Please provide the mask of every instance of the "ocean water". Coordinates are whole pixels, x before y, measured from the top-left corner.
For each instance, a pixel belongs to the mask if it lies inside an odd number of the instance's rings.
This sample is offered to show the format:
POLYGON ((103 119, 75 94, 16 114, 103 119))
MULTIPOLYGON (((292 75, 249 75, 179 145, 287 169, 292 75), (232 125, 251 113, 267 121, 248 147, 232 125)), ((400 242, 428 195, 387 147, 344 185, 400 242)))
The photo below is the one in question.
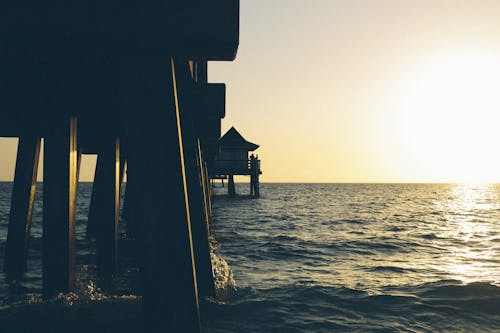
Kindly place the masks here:
MULTIPOLYGON (((261 184, 261 199, 251 199, 243 195, 233 199, 224 195, 226 189, 217 185, 213 202, 214 267, 219 288, 217 299, 206 299, 201 301, 203 332, 496 332, 500 332, 500 185, 420 184, 261 184)), ((75 295, 63 295, 46 303, 40 300, 41 279, 40 252, 41 198, 37 196, 32 233, 32 249, 30 253, 30 271, 23 280, 7 285, 0 273, 0 322, 18 322, 25 318, 44 321, 49 323, 53 317, 63 326, 65 316, 79 323, 80 332, 97 328, 111 332, 138 331, 139 298, 134 294, 137 270, 133 262, 133 242, 126 238, 123 229, 120 243, 124 253, 114 291, 102 292, 96 279, 93 243, 85 238, 85 223, 92 184, 82 184, 79 188, 77 226, 79 287, 75 295)), ((3 258, 10 199, 10 184, 4 182, 0 187, 0 254, 3 258)), ((237 193, 249 193, 248 184, 237 184, 237 193)))

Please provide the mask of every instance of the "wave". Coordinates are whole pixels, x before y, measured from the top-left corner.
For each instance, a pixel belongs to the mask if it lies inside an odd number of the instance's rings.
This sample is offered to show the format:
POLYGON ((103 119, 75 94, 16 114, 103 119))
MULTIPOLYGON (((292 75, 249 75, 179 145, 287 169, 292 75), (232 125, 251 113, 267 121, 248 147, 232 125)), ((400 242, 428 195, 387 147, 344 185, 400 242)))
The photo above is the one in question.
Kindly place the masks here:
POLYGON ((334 331, 339 332, 401 332, 467 331, 498 332, 500 327, 500 287, 486 282, 477 282, 466 284, 451 280, 444 280, 411 287, 395 288, 382 293, 375 293, 339 286, 304 285, 295 284, 261 290, 250 287, 240 288, 237 293, 222 304, 208 304, 208 313, 223 319, 215 323, 206 323, 206 331, 215 332, 237 331, 242 332, 303 332, 307 331, 324 332, 334 331))
POLYGON ((377 266, 375 267, 369 267, 365 269, 366 271, 373 272, 384 272, 397 273, 401 273, 416 272, 416 270, 415 269, 399 267, 395 266, 377 266))

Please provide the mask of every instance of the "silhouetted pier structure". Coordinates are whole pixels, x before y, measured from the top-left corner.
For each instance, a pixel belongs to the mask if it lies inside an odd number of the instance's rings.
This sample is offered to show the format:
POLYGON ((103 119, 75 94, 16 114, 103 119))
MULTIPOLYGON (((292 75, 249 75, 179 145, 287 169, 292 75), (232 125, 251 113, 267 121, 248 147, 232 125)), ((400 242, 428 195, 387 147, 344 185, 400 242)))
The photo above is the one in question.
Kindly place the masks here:
POLYGON ((234 180, 235 175, 250 175, 250 195, 256 197, 260 197, 259 181, 259 177, 262 172, 260 166, 260 160, 252 153, 249 157, 249 153, 255 151, 259 146, 246 140, 233 126, 218 141, 218 151, 215 157, 214 163, 210 169, 212 179, 228 179, 228 196, 236 196, 234 180))
POLYGON ((113 0, 48 2, 19 0, 0 4, 0 26, 3 33, 0 37, 0 137, 19 137, 18 149, 4 269, 9 279, 18 279, 26 271, 26 260, 41 140, 44 139, 43 231, 43 293, 46 298, 73 290, 75 285, 75 203, 81 154, 98 154, 89 220, 89 235, 96 237, 100 275, 111 277, 116 267, 119 200, 124 171, 127 164, 127 218, 138 240, 146 332, 199 332, 198 297, 215 295, 207 234, 210 215, 209 183, 205 159, 214 156, 220 132, 220 120, 225 112, 225 85, 207 83, 207 61, 234 61, 239 41, 239 0, 138 2, 113 0))

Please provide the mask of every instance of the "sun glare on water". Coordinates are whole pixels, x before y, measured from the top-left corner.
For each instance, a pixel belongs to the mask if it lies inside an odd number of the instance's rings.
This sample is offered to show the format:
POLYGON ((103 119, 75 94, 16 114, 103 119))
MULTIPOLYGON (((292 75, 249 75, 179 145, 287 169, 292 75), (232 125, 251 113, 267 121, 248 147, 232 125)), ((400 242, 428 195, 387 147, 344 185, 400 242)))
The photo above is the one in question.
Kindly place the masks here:
POLYGON ((500 56, 486 52, 459 53, 455 52, 435 58, 422 64, 402 87, 401 96, 402 115, 400 128, 404 146, 417 166, 428 178, 442 181, 459 182, 500 182, 500 155, 497 150, 500 143, 500 56))
POLYGON ((496 257, 496 249, 493 243, 487 241, 496 236, 496 226, 493 219, 487 218, 498 210, 498 199, 497 185, 485 184, 480 185, 463 184, 452 187, 446 199, 438 203, 440 210, 446 212, 441 230, 443 239, 450 239, 454 241, 440 245, 448 250, 441 263, 434 268, 447 273, 450 277, 467 283, 481 281, 500 282, 498 270, 492 269, 491 261, 496 257))

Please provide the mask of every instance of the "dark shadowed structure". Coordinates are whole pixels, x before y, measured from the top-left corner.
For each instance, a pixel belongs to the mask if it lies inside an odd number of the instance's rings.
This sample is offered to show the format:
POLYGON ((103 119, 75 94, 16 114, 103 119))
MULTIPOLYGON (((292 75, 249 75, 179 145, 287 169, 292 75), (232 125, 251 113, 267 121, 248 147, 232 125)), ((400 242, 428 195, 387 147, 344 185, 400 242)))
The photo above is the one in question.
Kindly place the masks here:
POLYGON ((250 184, 250 195, 260 197, 259 188, 259 175, 262 173, 260 169, 260 159, 252 154, 249 157, 249 153, 254 151, 260 146, 246 140, 234 127, 231 127, 218 142, 218 152, 216 156, 211 173, 213 179, 224 179, 228 178, 228 194, 235 197, 234 175, 248 175, 251 177, 250 184))
POLYGON ((156 2, 120 1, 116 0, 45 2, 19 0, 0 4, 0 69, 0 136, 20 138, 17 158, 4 269, 9 279, 19 279, 26 270, 26 259, 41 138, 44 138, 43 237, 43 291, 46 298, 74 290, 75 204, 81 154, 90 153, 98 156, 87 235, 96 238, 99 269, 104 280, 110 281, 116 267, 120 192, 126 164, 128 183, 126 197, 127 223, 139 242, 145 327, 147 332, 199 332, 198 296, 214 296, 214 287, 207 236, 210 206, 205 159, 214 157, 220 133, 220 119, 225 115, 225 84, 207 84, 207 61, 230 61, 235 58, 239 41, 239 0, 176 0, 156 2))

